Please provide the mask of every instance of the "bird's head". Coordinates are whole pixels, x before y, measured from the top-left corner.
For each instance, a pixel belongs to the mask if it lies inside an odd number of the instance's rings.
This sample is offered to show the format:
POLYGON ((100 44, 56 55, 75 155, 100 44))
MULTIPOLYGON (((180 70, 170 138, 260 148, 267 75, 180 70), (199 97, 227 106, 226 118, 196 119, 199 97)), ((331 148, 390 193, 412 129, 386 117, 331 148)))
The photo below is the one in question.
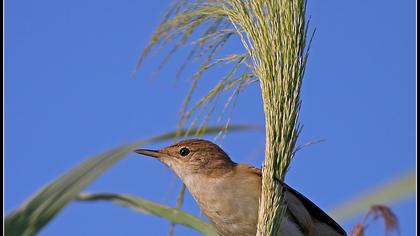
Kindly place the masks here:
POLYGON ((169 167, 182 179, 186 176, 194 174, 205 174, 210 175, 213 173, 218 172, 232 168, 235 164, 223 150, 217 145, 209 141, 200 139, 193 139, 189 140, 184 140, 159 150, 153 150, 143 149, 135 150, 136 153, 156 158, 169 167))

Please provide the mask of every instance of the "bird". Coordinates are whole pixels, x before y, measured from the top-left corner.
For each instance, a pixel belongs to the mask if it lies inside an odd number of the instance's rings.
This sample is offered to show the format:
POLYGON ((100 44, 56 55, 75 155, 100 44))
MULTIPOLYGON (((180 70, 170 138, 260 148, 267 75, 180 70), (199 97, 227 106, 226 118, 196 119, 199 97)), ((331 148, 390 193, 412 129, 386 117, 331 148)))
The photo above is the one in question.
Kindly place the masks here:
MULTIPOLYGON (((246 164, 234 163, 222 148, 210 141, 202 139, 184 140, 159 150, 141 149, 135 150, 136 153, 156 158, 175 172, 185 185, 201 209, 220 234, 224 236, 255 236, 257 232, 259 201, 261 194, 262 173, 260 169, 246 164)), ((347 236, 343 228, 315 204, 303 195, 282 181, 278 180, 283 186, 285 200, 287 207, 285 216, 276 235, 287 236, 347 236)))

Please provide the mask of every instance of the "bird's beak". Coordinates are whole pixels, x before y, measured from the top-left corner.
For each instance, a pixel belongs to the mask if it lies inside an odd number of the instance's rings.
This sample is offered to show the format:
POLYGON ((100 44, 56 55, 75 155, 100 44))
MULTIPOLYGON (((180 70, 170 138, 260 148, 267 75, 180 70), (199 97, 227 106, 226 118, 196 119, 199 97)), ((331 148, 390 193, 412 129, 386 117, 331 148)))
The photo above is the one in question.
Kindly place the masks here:
POLYGON ((164 157, 164 154, 159 152, 160 151, 154 150, 143 149, 139 149, 134 151, 135 152, 139 154, 140 154, 153 157, 158 158, 162 157, 163 155, 164 157))

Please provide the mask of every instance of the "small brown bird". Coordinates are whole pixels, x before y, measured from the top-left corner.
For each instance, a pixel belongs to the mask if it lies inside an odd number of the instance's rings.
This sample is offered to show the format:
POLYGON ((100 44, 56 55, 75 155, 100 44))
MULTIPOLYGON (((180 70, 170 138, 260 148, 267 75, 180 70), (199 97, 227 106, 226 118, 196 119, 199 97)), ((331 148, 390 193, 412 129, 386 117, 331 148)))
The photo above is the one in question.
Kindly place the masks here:
MULTIPOLYGON (((238 164, 232 161, 226 153, 217 145, 209 141, 197 139, 182 141, 160 150, 153 150, 139 149, 134 152, 156 158, 169 167, 179 176, 198 203, 202 211, 210 220, 222 236, 256 236, 259 202, 261 191, 261 170, 244 164, 238 164)), ((285 183, 285 197, 287 205, 286 217, 283 221, 278 235, 285 236, 345 236, 346 232, 331 218, 323 211, 308 199, 285 183)))

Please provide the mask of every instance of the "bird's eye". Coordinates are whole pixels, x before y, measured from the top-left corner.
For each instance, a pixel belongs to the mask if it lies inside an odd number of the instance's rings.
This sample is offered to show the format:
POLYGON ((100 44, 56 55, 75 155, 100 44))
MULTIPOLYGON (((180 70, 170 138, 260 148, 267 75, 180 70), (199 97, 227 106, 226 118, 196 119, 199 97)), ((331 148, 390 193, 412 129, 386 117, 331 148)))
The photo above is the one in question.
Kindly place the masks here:
POLYGON ((181 148, 179 152, 181 156, 187 156, 190 152, 190 150, 188 148, 184 147, 182 148, 181 148))

